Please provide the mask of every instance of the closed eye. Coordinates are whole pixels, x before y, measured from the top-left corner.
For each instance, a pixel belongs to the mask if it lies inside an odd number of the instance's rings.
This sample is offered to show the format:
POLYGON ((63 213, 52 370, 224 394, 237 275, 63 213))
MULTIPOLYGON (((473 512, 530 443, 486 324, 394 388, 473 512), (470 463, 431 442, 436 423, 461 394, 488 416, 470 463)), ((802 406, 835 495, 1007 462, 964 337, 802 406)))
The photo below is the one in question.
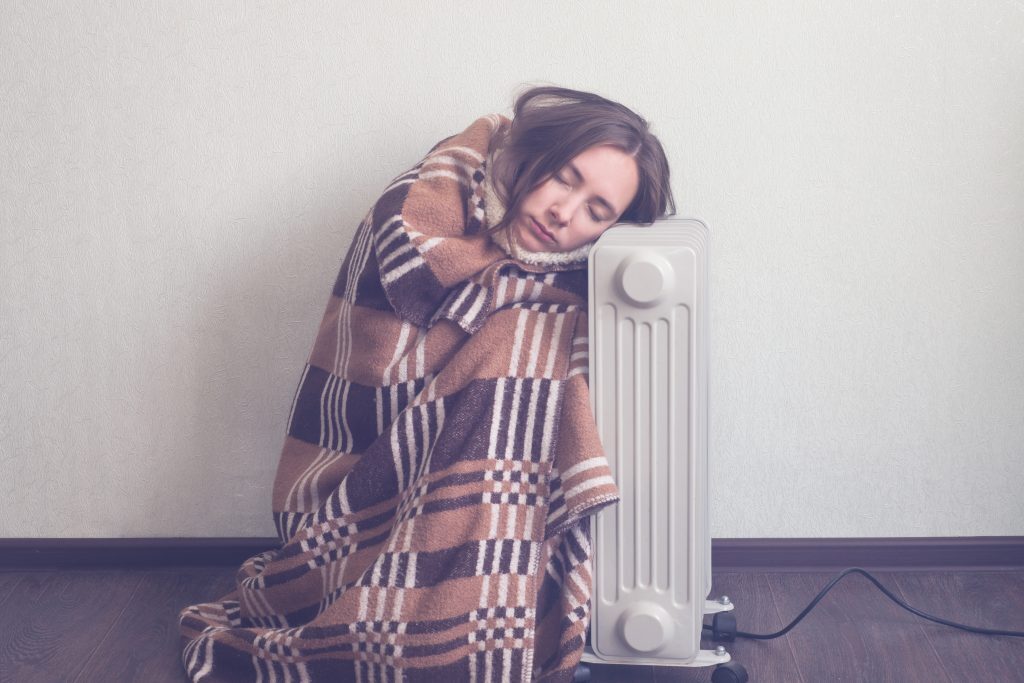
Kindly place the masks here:
POLYGON ((588 205, 588 211, 592 219, 596 222, 605 222, 609 220, 610 216, 605 215, 603 212, 599 213, 594 210, 593 206, 588 205))

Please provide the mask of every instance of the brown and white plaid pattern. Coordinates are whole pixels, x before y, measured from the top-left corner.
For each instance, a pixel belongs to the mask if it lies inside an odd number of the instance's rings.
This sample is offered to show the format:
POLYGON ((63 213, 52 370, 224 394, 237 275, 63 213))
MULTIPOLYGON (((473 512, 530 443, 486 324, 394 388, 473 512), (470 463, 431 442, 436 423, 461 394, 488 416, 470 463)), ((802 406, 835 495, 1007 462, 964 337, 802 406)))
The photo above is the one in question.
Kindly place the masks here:
POLYGON ((218 601, 186 607, 180 614, 184 665, 192 681, 363 682, 570 680, 583 648, 592 580, 588 514, 618 499, 590 412, 586 372, 586 271, 582 263, 544 270, 511 260, 489 239, 481 188, 491 141, 508 120, 491 115, 439 144, 414 168, 393 181, 362 223, 340 271, 294 399, 273 492, 273 509, 282 546, 247 560, 238 571, 236 590, 218 601))

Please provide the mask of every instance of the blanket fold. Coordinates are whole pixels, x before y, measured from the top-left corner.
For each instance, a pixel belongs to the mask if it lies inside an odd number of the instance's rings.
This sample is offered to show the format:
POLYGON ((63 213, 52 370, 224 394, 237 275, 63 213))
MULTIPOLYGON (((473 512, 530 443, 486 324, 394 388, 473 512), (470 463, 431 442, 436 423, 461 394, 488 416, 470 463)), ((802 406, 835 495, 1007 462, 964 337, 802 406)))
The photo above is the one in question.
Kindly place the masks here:
POLYGON ((238 570, 236 589, 217 601, 185 607, 179 616, 184 666, 192 681, 569 681, 582 652, 588 619, 591 582, 589 515, 618 498, 590 411, 587 377, 586 262, 540 267, 511 258, 491 239, 484 199, 488 155, 510 122, 490 115, 435 146, 421 162, 391 183, 360 225, 338 275, 292 405, 272 495, 274 519, 282 546, 248 559, 238 570))

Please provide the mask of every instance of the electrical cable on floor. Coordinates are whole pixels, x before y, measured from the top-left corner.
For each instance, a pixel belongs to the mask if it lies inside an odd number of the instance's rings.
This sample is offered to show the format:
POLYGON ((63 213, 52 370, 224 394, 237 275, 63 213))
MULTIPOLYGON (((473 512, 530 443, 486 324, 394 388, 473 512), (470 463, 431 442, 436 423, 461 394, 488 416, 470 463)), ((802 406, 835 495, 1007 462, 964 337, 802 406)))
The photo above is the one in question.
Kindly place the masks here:
MULTIPOLYGON (((766 634, 757 634, 735 631, 735 637, 742 638, 764 640, 774 639, 785 635, 799 623, 841 579, 851 574, 860 574, 870 581, 889 599, 904 609, 922 618, 937 623, 973 633, 987 635, 997 635, 1015 637, 1024 637, 1024 632, 1016 631, 975 627, 960 624, 943 618, 928 614, 909 605, 895 595, 884 586, 872 575, 864 569, 853 567, 843 571, 826 585, 810 603, 795 619, 782 629, 774 633, 766 634)), ((706 631, 713 631, 713 627, 705 624, 702 628, 706 631)))

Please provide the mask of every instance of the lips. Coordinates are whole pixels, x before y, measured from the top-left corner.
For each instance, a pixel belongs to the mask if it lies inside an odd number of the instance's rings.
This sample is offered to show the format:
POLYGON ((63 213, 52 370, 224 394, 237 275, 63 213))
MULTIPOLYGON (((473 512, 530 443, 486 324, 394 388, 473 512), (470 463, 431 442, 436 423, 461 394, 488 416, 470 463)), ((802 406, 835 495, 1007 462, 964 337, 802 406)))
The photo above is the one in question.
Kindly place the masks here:
POLYGON ((534 219, 531 219, 531 223, 534 231, 537 236, 544 241, 552 243, 557 243, 557 241, 552 233, 545 229, 544 226, 534 219))

